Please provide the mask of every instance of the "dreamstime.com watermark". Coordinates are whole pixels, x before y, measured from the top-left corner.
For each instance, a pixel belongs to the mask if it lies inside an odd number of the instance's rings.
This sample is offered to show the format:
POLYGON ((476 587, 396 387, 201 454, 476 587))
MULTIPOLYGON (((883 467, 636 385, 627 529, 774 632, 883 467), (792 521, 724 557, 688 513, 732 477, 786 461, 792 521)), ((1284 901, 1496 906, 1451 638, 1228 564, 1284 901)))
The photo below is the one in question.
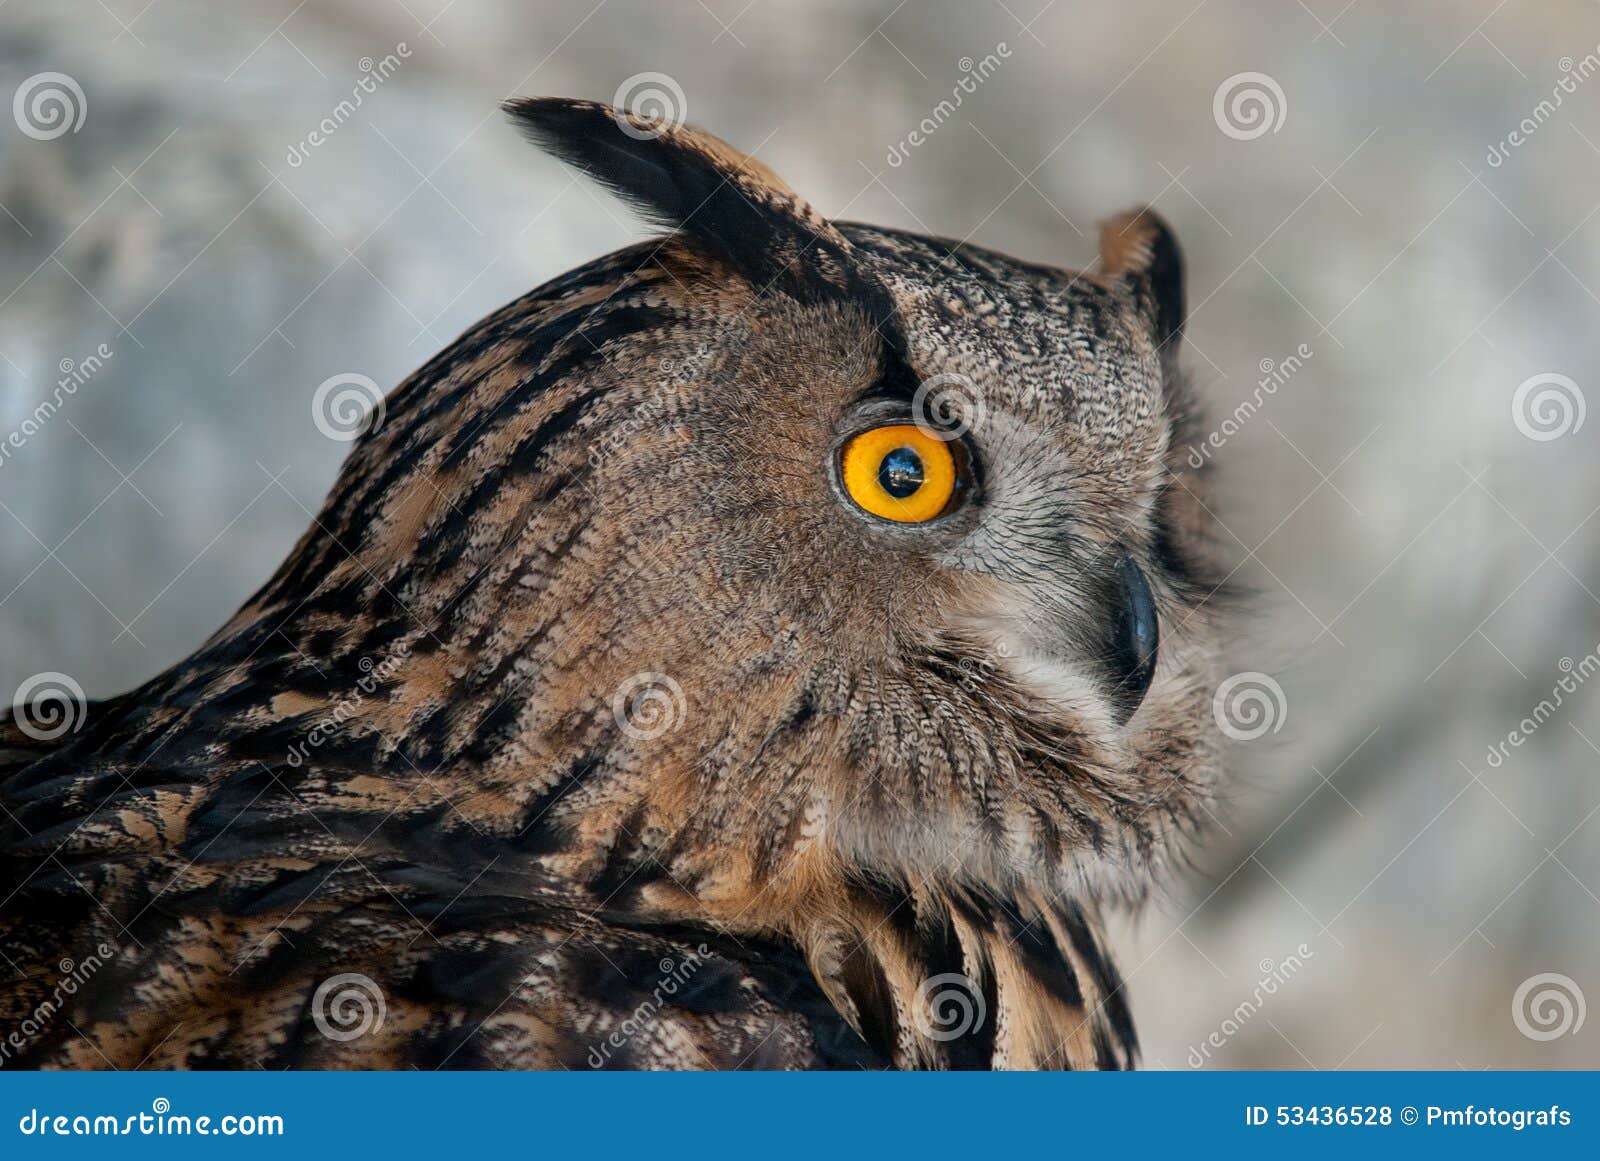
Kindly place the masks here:
POLYGON ((658 964, 661 976, 650 996, 645 999, 600 1042, 590 1047, 586 1061, 592 1069, 603 1069, 614 1055, 641 1033, 653 1027, 666 1000, 675 995, 711 954, 707 945, 703 943, 677 961, 664 956, 658 964))
POLYGON ((987 1005, 980 986, 975 980, 961 973, 942 973, 923 980, 918 988, 912 1014, 913 1022, 920 1033, 937 1042, 948 1042, 982 1030, 988 1019, 987 1005))
POLYGON ((12 706, 13 722, 24 735, 38 742, 52 742, 82 727, 88 701, 82 686, 70 675, 53 670, 33 675, 23 681, 14 693, 12 706))
POLYGON ((285 1130, 284 1117, 274 1114, 241 1114, 203 1115, 173 1114, 168 1098, 158 1097, 151 1103, 151 1110, 122 1116, 102 1114, 58 1114, 33 1108, 19 1119, 18 1131, 25 1136, 284 1136, 285 1130))
POLYGON ((339 973, 322 981, 313 994, 311 1006, 313 1022, 319 1033, 329 1040, 345 1043, 382 1030, 387 1014, 386 998, 379 984, 370 977, 360 973, 339 973))
POLYGON ((1224 1047, 1264 1005, 1266 998, 1271 997, 1301 971, 1313 953, 1307 944, 1302 943, 1279 963, 1265 958, 1259 964, 1260 977, 1247 998, 1242 1002, 1198 1045, 1190 1048, 1187 1058, 1188 1066, 1197 1069, 1203 1067, 1210 1059, 1213 1052, 1224 1047))
POLYGON ((620 114, 614 117, 615 123, 624 134, 638 140, 653 140, 668 131, 683 126, 688 116, 687 98, 681 85, 670 75, 658 72, 642 72, 630 76, 621 83, 613 96, 612 107, 619 112, 625 111, 649 123, 643 128, 620 114))
POLYGON ((0 468, 4 465, 54 418, 66 401, 98 374, 105 364, 113 358, 114 352, 106 343, 100 343, 94 351, 80 359, 63 358, 58 365, 59 377, 50 395, 39 403, 0 443, 0 468))
POLYGON ((87 114, 87 100, 83 89, 76 79, 65 73, 51 71, 34 74, 25 79, 15 91, 13 101, 13 117, 18 129, 33 140, 46 141, 79 131, 85 122, 87 114))
POLYGON ((1526 379, 1512 392, 1511 411, 1514 425, 1523 436, 1536 442, 1547 442, 1579 432, 1586 418, 1586 399, 1581 387, 1567 375, 1546 371, 1526 379))
POLYGON ((636 740, 650 741, 676 731, 683 723, 687 709, 684 691, 680 683, 668 674, 647 671, 629 676, 613 693, 611 711, 616 724, 627 736, 636 740))
POLYGON ((62 959, 58 965, 60 974, 48 996, 43 999, 14 1027, 6 1032, 4 1039, 0 1041, 0 1068, 11 1060, 13 1054, 22 1050, 51 1024, 56 1016, 79 989, 116 955, 115 947, 102 943, 81 960, 62 959))
POLYGON ((1232 412, 1198 444, 1191 444, 1186 457, 1190 467, 1199 470, 1215 451, 1219 450, 1249 422, 1276 393, 1294 377, 1315 354, 1307 343, 1300 343, 1291 354, 1280 359, 1263 358, 1258 365, 1261 376, 1250 396, 1239 403, 1232 412))
POLYGON ((1487 749, 1485 761, 1489 767, 1499 769, 1509 757, 1509 751, 1520 747, 1565 704, 1565 697, 1574 695, 1588 678, 1600 671, 1600 644, 1575 663, 1571 657, 1562 657, 1557 666, 1564 675, 1556 682, 1548 696, 1540 700, 1525 717, 1498 742, 1487 749))
POLYGON ((1223 134, 1234 140, 1249 141, 1280 130, 1287 117, 1287 100, 1283 89, 1273 77, 1265 73, 1248 71, 1234 74, 1222 81, 1215 91, 1213 101, 1213 119, 1223 134))
POLYGON ((651 394, 627 416, 590 443, 588 457, 591 467, 597 467, 612 454, 623 450, 647 430, 656 430, 671 412, 682 389, 695 383, 713 363, 723 346, 737 350, 750 335, 748 327, 739 327, 717 349, 703 342, 682 358, 664 357, 659 364, 661 377, 651 394))
POLYGON ((1583 992, 1576 981, 1562 973, 1546 972, 1534 975, 1523 981, 1515 991, 1511 1004, 1513 1022, 1519 1032, 1528 1039, 1543 1042, 1555 1040, 1566 1035, 1576 1035, 1582 1028, 1586 1018, 1586 1002, 1583 992))
POLYGON ((333 107, 304 138, 288 147, 286 159, 290 168, 298 168, 309 158, 311 151, 327 141, 346 123, 353 117, 366 98, 376 92, 379 87, 399 70, 402 62, 411 56, 411 51, 405 42, 398 42, 393 51, 376 61, 370 56, 362 57, 357 64, 362 76, 351 89, 351 95, 333 107))
POLYGON ((911 409, 913 423, 926 434, 941 440, 957 439, 981 429, 987 417, 985 402, 975 383, 967 376, 952 371, 933 375, 921 381, 914 392, 911 409))
MULTIPOLYGON (((1003 673, 1016 656, 1016 649, 1013 643, 1004 637, 992 641, 988 653, 964 656, 957 663, 957 682, 968 691, 980 690, 997 675, 1003 673)), ((922 723, 930 728, 930 732, 938 728, 938 723, 925 717, 922 723)))
POLYGON ((1600 69, 1600 46, 1577 61, 1569 56, 1561 58, 1558 65, 1563 75, 1554 85, 1548 98, 1543 99, 1498 142, 1488 147, 1486 158, 1489 167, 1498 168, 1510 157, 1511 153, 1532 138, 1564 103, 1564 98, 1575 93, 1580 85, 1600 69))
POLYGON ((1213 718, 1223 734, 1235 741, 1253 741, 1267 734, 1279 732, 1286 720, 1288 709, 1286 695, 1280 684, 1270 675, 1256 671, 1247 671, 1229 676, 1218 686, 1213 698, 1213 718))
POLYGON ((373 693, 402 666, 408 655, 409 649, 403 645, 398 647, 381 661, 376 663, 369 657, 362 657, 356 664, 363 674, 354 684, 350 691, 337 700, 330 711, 317 720, 304 738, 292 744, 287 751, 286 760, 291 767, 300 767, 312 751, 320 747, 327 739, 336 735, 346 723, 357 715, 365 698, 373 693))
POLYGON ((315 390, 311 403, 313 422, 321 434, 337 442, 351 442, 380 428, 386 416, 386 402, 383 391, 371 377, 355 372, 345 372, 326 378, 315 390))
POLYGON ((949 119, 962 104, 965 97, 974 94, 978 87, 998 70, 1002 61, 1009 59, 1013 53, 1005 42, 999 42, 992 51, 976 62, 972 57, 961 57, 957 65, 963 75, 953 88, 949 97, 940 100, 919 123, 900 140, 888 149, 885 160, 890 167, 897 168, 907 160, 912 150, 929 140, 949 119))

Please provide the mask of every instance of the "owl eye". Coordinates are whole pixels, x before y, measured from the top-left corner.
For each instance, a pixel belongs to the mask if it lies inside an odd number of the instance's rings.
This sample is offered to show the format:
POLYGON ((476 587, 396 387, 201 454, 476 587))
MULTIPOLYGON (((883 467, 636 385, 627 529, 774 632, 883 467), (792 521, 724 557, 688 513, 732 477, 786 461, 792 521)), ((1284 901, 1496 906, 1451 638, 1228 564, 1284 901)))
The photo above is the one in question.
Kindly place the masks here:
POLYGON ((923 523, 944 514, 951 508, 959 485, 957 454, 950 441, 943 440, 912 423, 875 427, 852 438, 843 449, 840 467, 843 486, 853 501, 869 514, 898 523, 923 523))

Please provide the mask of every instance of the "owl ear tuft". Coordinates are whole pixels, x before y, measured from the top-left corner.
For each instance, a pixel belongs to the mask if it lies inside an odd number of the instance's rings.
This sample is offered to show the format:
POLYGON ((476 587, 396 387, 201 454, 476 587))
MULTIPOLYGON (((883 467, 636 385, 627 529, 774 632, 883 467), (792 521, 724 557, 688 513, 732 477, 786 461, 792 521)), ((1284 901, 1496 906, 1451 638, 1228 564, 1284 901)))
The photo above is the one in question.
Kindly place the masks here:
POLYGON ((1103 277, 1132 296, 1152 326, 1158 342, 1167 353, 1175 353, 1186 317, 1183 258, 1177 240, 1167 224, 1152 210, 1145 208, 1120 215, 1101 224, 1100 246, 1103 277))
POLYGON ((529 140, 606 185, 654 222, 680 232, 738 272, 760 292, 773 287, 810 302, 849 289, 855 280, 848 241, 767 167, 708 134, 670 120, 647 117, 601 103, 559 98, 526 98, 507 101, 503 108, 529 140))

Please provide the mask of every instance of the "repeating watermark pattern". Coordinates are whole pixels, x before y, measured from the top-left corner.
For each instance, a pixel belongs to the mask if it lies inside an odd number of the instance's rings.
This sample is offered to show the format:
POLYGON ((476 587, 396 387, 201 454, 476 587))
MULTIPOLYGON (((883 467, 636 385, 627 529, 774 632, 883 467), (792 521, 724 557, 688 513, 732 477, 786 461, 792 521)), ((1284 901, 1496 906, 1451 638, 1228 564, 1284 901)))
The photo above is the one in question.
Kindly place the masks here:
POLYGON ((981 428, 986 418, 986 407, 981 394, 971 379, 959 373, 940 373, 923 380, 914 393, 911 410, 913 421, 918 428, 935 438, 944 439, 958 438, 981 428))
POLYGON ((1561 973, 1547 972, 1531 976, 1519 985, 1512 998, 1512 1019, 1518 1031, 1528 1039, 1542 1042, 1554 1040, 1566 1035, 1577 1035, 1586 1020, 1586 1004, 1584 994, 1575 980, 1561 973))
POLYGON ((1215 691, 1212 707, 1214 719, 1223 733, 1234 741, 1254 741, 1270 732, 1275 734, 1280 731, 1287 716, 1287 700, 1281 685, 1270 675, 1256 671, 1248 671, 1228 676, 1215 691))
POLYGON ((1308 344, 1300 343, 1291 354, 1280 359, 1263 358, 1258 365, 1261 376, 1250 396, 1244 400, 1198 445, 1191 444, 1186 455, 1190 467, 1197 470, 1202 467, 1215 450, 1219 450, 1261 410, 1267 400, 1273 396, 1296 375, 1313 356, 1314 352, 1308 344))
POLYGON ((1187 1058, 1190 1067, 1196 1069, 1203 1067, 1211 1058, 1213 1052, 1224 1047, 1264 1005, 1266 999, 1272 996, 1302 970, 1306 961, 1314 956, 1308 944, 1302 943, 1279 963, 1267 958, 1261 960, 1258 966, 1260 977, 1247 997, 1199 1044, 1190 1048, 1187 1058))
POLYGON ((930 1039, 941 1042, 953 1041, 969 1033, 979 1031, 985 1026, 988 1014, 985 1000, 977 982, 962 973, 942 973, 924 980, 918 987, 913 1017, 919 1032, 930 1039))
POLYGON ((1562 707, 1566 696, 1575 694, 1585 681, 1596 672, 1600 672, 1600 645, 1575 663, 1570 657, 1562 657, 1557 666, 1565 675, 1557 681, 1549 696, 1540 700, 1526 716, 1497 743, 1487 750, 1485 762, 1492 768, 1500 768, 1509 757, 1509 750, 1519 748, 1547 721, 1562 707))
POLYGON ((1215 91, 1213 102, 1213 119, 1223 133, 1234 140, 1249 141, 1280 130, 1287 117, 1287 100, 1283 90, 1275 78, 1265 73, 1249 71, 1235 74, 1225 79, 1215 91))
POLYGON ((1015 657, 1016 648, 1009 638, 1000 638, 990 643, 988 651, 983 656, 971 655, 962 657, 957 663, 957 678, 962 687, 970 691, 982 688, 998 673, 1003 672, 1007 664, 1015 657))
POLYGON ((23 681, 13 696, 13 721, 23 734, 36 741, 51 742, 81 728, 88 703, 82 686, 69 675, 52 670, 33 675, 23 681))
POLYGON ((59 376, 50 396, 38 403, 30 413, 0 443, 0 466, 2 466, 34 436, 38 434, 60 410, 66 399, 74 395, 96 375, 113 356, 113 349, 102 342, 92 353, 78 360, 63 358, 58 365, 59 376))
POLYGON ((659 963, 661 977, 651 993, 598 1044, 591 1047, 586 1060, 592 1069, 602 1069, 616 1052, 622 1049, 638 1035, 654 1026, 667 999, 675 995, 711 954, 707 945, 702 943, 678 960, 663 956, 659 963))
POLYGON ((292 767, 299 768, 312 751, 340 732, 345 724, 356 716, 365 698, 374 692, 401 667, 409 653, 409 648, 401 644, 381 661, 376 663, 369 657, 361 657, 356 664, 362 673, 350 691, 336 701, 329 713, 318 720, 302 739, 292 744, 286 754, 286 761, 292 767))
MULTIPOLYGON (((664 357, 660 363, 662 377, 648 398, 639 404, 631 414, 606 430, 590 442, 588 456, 591 467, 597 467, 612 454, 623 449, 644 432, 658 429, 661 421, 671 410, 682 389, 699 378, 719 353, 719 348, 701 342, 694 351, 680 358, 664 357)), ((748 328, 739 328, 729 337, 728 344, 735 350, 748 335, 748 328)))
POLYGON ((348 1042, 381 1030, 386 1016, 386 1002, 382 989, 373 979, 361 973, 340 973, 321 982, 312 997, 312 1015, 315 1026, 325 1038, 338 1042, 348 1042))
MULTIPOLYGON (((664 377, 663 384, 669 388, 669 395, 681 387, 692 383, 700 377, 711 363, 718 352, 708 343, 699 343, 694 351, 680 359, 665 357, 660 362, 660 368, 664 377)), ((734 344, 741 343, 747 339, 750 332, 746 326, 735 329, 727 341, 734 344)))
POLYGON ((1491 168, 1499 168, 1509 158, 1512 152, 1533 137, 1564 103, 1564 98, 1576 92, 1579 86, 1600 69, 1600 46, 1577 62, 1570 56, 1562 57, 1558 63, 1562 76, 1551 89, 1550 97, 1543 99, 1498 142, 1488 148, 1486 159, 1491 168))
POLYGON ((72 76, 60 72, 48 71, 35 74, 25 79, 15 91, 13 102, 14 121, 21 132, 32 139, 46 141, 79 131, 85 122, 87 114, 87 100, 83 89, 72 76))
POLYGON ((657 72, 640 72, 625 79, 614 94, 612 104, 615 109, 629 112, 650 122, 644 128, 621 116, 613 118, 623 133, 638 140, 653 140, 665 132, 680 127, 686 122, 688 114, 687 98, 680 84, 668 74, 657 72))
POLYGON ((613 694, 611 707, 615 721, 628 737, 640 740, 653 740, 677 730, 683 722, 686 712, 686 699, 681 685, 668 674, 648 671, 629 676, 613 694))
POLYGON ((1000 68, 1001 63, 1013 54, 1006 42, 998 42, 993 50, 976 62, 971 56, 963 56, 957 63, 963 76, 953 88, 949 97, 940 100, 907 135, 888 149, 885 160, 890 167, 897 168, 907 160, 911 151, 927 141, 942 127, 962 104, 965 97, 971 95, 1000 68))
POLYGON ((305 137, 288 147, 286 161, 291 168, 298 168, 309 158, 311 151, 330 139, 362 106, 366 98, 376 92, 379 87, 399 70, 403 61, 410 58, 411 50, 404 41, 397 43, 393 51, 378 60, 366 55, 358 60, 358 69, 362 75, 352 88, 350 96, 342 100, 329 111, 305 137))
POLYGON ((1579 431, 1586 417, 1586 400, 1582 389, 1572 378, 1558 373, 1546 372, 1527 378, 1513 393, 1511 408, 1513 421, 1520 433, 1530 440, 1548 442, 1579 431))
POLYGON ((328 438, 340 442, 350 442, 381 427, 386 414, 386 403, 383 392, 370 377, 355 372, 348 372, 329 377, 318 386, 312 398, 312 418, 319 431, 328 438))
POLYGON ((14 1052, 22 1050, 34 1038, 46 1029, 65 1005, 91 977, 115 957, 115 948, 102 942, 93 951, 78 961, 68 958, 62 959, 58 966, 60 974, 48 996, 42 1000, 22 1020, 19 1025, 9 1030, 0 1045, 0 1066, 10 1060, 14 1052))

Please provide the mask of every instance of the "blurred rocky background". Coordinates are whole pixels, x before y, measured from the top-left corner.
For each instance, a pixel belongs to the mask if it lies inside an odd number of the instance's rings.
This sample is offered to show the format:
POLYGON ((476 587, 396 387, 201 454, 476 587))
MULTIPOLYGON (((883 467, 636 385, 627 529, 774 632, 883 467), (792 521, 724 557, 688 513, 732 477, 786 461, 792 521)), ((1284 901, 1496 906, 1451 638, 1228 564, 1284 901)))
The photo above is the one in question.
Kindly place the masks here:
POLYGON ((1187 362, 1219 425, 1206 448, 1225 474, 1223 518, 1252 601, 1231 670, 1245 676, 1217 708, 1241 739, 1215 843, 1118 942, 1151 1067, 1553 1067, 1600 1064, 1600 952, 1600 458, 1584 395, 1600 407, 1600 12, 1593 3, 1395 5, 1366 0, 1006 0, 881 2, 389 0, 10 0, 0 14, 0 210, 0 691, 55 670, 101 696, 132 686, 188 653, 266 577, 309 521, 347 449, 314 423, 313 395, 332 376, 365 376, 388 388, 492 307, 643 232, 615 202, 519 141, 495 108, 512 93, 661 99, 772 165, 827 214, 926 231, 1065 266, 1089 262, 1096 218, 1150 200, 1174 223, 1190 262, 1187 362))

